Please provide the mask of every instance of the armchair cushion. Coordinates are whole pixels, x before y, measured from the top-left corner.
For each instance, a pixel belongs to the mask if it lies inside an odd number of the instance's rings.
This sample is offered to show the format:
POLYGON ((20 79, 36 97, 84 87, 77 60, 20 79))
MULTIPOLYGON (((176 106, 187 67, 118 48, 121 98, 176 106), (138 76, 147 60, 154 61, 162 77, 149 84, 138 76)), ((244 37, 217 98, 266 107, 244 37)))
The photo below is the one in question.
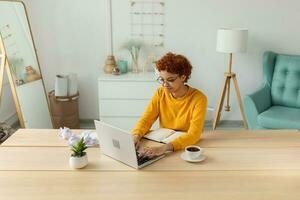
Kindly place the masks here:
POLYGON ((263 127, 267 128, 276 129, 300 129, 300 109, 298 108, 294 108, 282 106, 272 106, 267 110, 258 115, 258 124, 263 127))
POLYGON ((300 56, 292 56, 288 55, 278 54, 276 58, 273 75, 271 88, 272 104, 274 105, 285 106, 289 107, 300 108, 300 56))

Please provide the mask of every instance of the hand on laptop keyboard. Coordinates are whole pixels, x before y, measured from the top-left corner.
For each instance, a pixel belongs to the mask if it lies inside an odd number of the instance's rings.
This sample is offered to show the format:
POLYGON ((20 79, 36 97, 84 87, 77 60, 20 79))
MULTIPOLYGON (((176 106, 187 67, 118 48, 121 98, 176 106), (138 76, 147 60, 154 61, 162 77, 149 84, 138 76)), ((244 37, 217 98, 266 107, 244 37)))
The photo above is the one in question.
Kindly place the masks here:
POLYGON ((145 156, 140 156, 139 152, 137 150, 136 153, 137 157, 138 165, 141 165, 146 162, 153 159, 154 158, 152 158, 145 156))
POLYGON ((144 147, 139 150, 139 153, 141 157, 147 157, 151 158, 159 156, 164 154, 165 153, 164 144, 163 146, 155 147, 144 147))

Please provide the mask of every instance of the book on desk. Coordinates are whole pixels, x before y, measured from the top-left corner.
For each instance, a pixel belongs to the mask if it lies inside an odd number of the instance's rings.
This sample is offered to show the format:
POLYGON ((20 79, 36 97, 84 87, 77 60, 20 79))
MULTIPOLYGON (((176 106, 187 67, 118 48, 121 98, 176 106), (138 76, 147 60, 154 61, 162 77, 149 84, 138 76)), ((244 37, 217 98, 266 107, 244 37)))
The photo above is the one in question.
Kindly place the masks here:
POLYGON ((174 140, 185 133, 186 132, 171 130, 173 129, 162 128, 158 128, 160 129, 152 130, 145 135, 144 134, 144 138, 158 142, 163 143, 168 143, 174 140))

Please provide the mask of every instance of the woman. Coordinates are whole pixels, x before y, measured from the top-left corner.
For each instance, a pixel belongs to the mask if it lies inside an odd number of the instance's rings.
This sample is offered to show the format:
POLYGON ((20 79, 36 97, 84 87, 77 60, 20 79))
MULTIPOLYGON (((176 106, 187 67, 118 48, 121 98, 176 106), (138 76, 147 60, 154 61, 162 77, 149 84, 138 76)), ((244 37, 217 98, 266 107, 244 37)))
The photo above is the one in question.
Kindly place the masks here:
POLYGON ((185 133, 171 142, 158 147, 148 147, 139 151, 140 155, 146 157, 152 157, 161 155, 169 151, 175 151, 183 149, 187 146, 195 143, 199 140, 203 128, 206 110, 207 100, 205 95, 197 89, 193 88, 186 84, 191 74, 192 67, 189 61, 183 56, 172 53, 168 53, 160 59, 156 64, 157 69, 159 73, 159 76, 157 80, 163 87, 158 88, 147 107, 143 115, 139 120, 132 132, 134 135, 135 146, 138 148, 140 139, 149 131, 153 123, 159 118, 160 128, 166 128, 185 132, 185 133))

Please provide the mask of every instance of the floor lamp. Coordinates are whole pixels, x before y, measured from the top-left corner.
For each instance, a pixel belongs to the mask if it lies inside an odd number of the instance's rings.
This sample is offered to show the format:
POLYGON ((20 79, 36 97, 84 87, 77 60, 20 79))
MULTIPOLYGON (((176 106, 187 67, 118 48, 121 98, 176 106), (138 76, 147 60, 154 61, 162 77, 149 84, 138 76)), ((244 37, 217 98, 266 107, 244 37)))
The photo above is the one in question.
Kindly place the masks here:
POLYGON ((244 128, 247 128, 247 125, 245 117, 244 111, 236 77, 236 74, 232 72, 232 53, 245 52, 247 47, 247 42, 248 30, 244 29, 219 29, 217 36, 217 45, 216 49, 218 52, 227 53, 229 54, 229 66, 228 71, 224 75, 224 83, 222 89, 221 94, 213 122, 213 131, 219 122, 224 102, 225 96, 227 99, 225 109, 225 111, 230 111, 230 105, 229 101, 230 93, 230 83, 232 79, 240 110, 242 115, 244 128))

